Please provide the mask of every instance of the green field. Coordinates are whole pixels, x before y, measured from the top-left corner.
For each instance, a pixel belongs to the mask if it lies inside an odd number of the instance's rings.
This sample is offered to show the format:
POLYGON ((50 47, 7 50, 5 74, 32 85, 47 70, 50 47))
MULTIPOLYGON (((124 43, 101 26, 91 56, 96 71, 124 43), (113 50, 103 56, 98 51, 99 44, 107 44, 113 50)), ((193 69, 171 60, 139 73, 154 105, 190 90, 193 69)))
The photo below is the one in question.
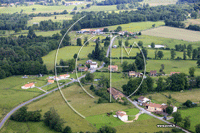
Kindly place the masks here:
POLYGON ((34 22, 39 23, 40 21, 51 20, 54 22, 59 22, 63 23, 63 20, 71 20, 72 19, 72 15, 66 14, 68 15, 54 15, 47 17, 34 17, 30 20, 28 22, 28 26, 34 25, 33 24, 34 22), (55 18, 56 16, 56 20, 55 18))
MULTIPOLYGON (((35 5, 32 5, 28 6, 20 6, 14 7, 16 6, 12 7, 0 7, 0 13, 15 13, 18 12, 19 14, 22 9, 23 11, 23 13, 31 14, 32 13, 48 13, 61 12, 65 10, 69 11, 68 12, 72 10, 75 6, 75 5, 66 6, 62 5, 58 6, 51 6, 35 5), (32 11, 32 8, 36 8, 36 10, 34 11, 32 11)), ((79 5, 77 6, 78 8, 82 6, 84 5, 79 5)))
POLYGON ((149 73, 150 70, 157 70, 158 73, 161 67, 161 64, 164 64, 165 68, 164 71, 166 74, 170 74, 170 72, 181 72, 189 75, 189 68, 191 67, 195 67, 196 71, 195 69, 195 75, 198 76, 200 75, 200 68, 197 68, 196 61, 190 60, 150 60, 147 62, 146 69, 149 73))
POLYGON ((0 80, 1 87, 0 88, 0 102, 1 100, 0 107, 0 118, 7 113, 14 107, 20 104, 21 103, 26 101, 43 93, 44 92, 36 88, 32 88, 25 90, 21 89, 21 85, 22 86, 28 83, 32 82, 36 82, 35 85, 39 87, 40 87, 46 84, 47 82, 48 81, 37 79, 39 78, 34 77, 30 77, 27 79, 20 78, 23 76, 12 76, 14 77, 10 77, 3 79, 0 80))
POLYGON ((200 33, 198 31, 194 31, 185 29, 170 27, 166 26, 163 26, 161 27, 147 30, 142 32, 142 34, 146 35, 155 36, 167 38, 177 39, 186 41, 191 42, 195 42, 200 41, 200 33))
POLYGON ((182 92, 164 92, 163 94, 167 95, 168 97, 169 93, 172 97, 173 98, 177 100, 177 101, 183 103, 187 101, 185 100, 191 100, 192 102, 199 103, 200 101, 200 96, 199 98, 200 93, 200 89, 193 89, 191 90, 185 90, 182 92))
MULTIPOLYGON (((112 116, 117 114, 115 114, 117 112, 113 112, 113 115, 111 115, 109 116, 106 114, 97 115, 86 117, 86 121, 87 120, 94 126, 98 129, 105 125, 114 127, 119 126, 127 123, 122 122, 119 118, 117 118, 112 116)), ((139 114, 139 110, 135 108, 131 109, 125 110, 122 110, 126 112, 129 117, 135 116, 138 112, 139 114)), ((148 120, 148 115, 147 118, 148 120)))
MULTIPOLYGON (((132 56, 136 56, 138 52, 139 54, 140 52, 139 48, 131 48, 133 49, 129 48, 126 48, 126 51, 124 47, 123 48, 119 47, 118 48, 112 49, 112 57, 118 57, 118 58, 122 56, 127 56, 127 57, 132 56), (128 55, 127 52, 129 52, 130 50, 130 54, 128 55)), ((171 54, 170 50, 159 50, 157 51, 162 51, 164 55, 165 56, 161 59, 171 59, 171 54)), ((155 53, 156 49, 154 49, 148 48, 147 51, 148 49, 148 53, 147 57, 149 57, 153 59, 154 57, 155 59, 155 53)), ((176 50, 176 54, 175 58, 177 57, 181 57, 182 59, 183 55, 183 52, 177 52, 176 50)))
MULTIPOLYGON (((149 44, 150 46, 153 41, 156 45, 160 44, 158 45, 165 45, 167 47, 171 48, 175 48, 175 45, 183 44, 181 45, 185 44, 187 45, 192 44, 193 48, 195 48, 199 47, 199 42, 191 42, 175 39, 173 39, 161 37, 151 36, 145 35, 141 35, 140 37, 139 35, 137 39, 131 39, 132 43, 135 42, 139 43, 137 42, 141 41, 143 42, 143 46, 146 47, 148 47, 149 44), (135 41, 132 41, 133 40, 135 41)), ((116 41, 115 42, 118 46, 118 41, 116 41)))
MULTIPOLYGON (((97 104, 94 102, 98 100, 98 98, 96 95, 94 99, 93 99, 86 94, 79 86, 75 85, 72 86, 62 90, 64 91, 63 92, 70 104, 78 111, 83 115, 87 117, 95 115, 100 115, 100 114, 109 112, 113 111, 124 110, 130 108, 135 108, 131 105, 126 106, 116 103, 111 103, 113 104, 108 103, 102 104, 97 104)), ((54 107, 58 112, 62 119, 63 117, 66 122, 65 125, 69 125, 75 133, 76 132, 81 130, 84 131, 96 131, 96 130, 87 120, 82 118, 72 111, 67 105, 63 99, 60 94, 58 91, 38 101, 31 103, 33 104, 28 105, 29 110, 35 110, 42 109, 42 114, 49 110, 50 107, 54 107)), ((88 90, 89 86, 84 86, 88 91, 93 94, 90 90, 88 90)))
POLYGON ((55 131, 49 129, 49 127, 45 126, 43 122, 18 122, 10 120, 5 124, 5 128, 3 128, 1 132, 4 133, 10 133, 12 132, 23 133, 48 133, 46 132, 51 133, 55 133, 55 131))
POLYGON ((119 26, 121 26, 123 31, 136 32, 137 32, 148 29, 152 28, 152 26, 154 23, 156 27, 163 25, 164 25, 164 22, 162 21, 152 22, 149 21, 145 22, 135 22, 127 24, 124 24, 112 26, 107 27, 110 29, 108 30, 114 30, 119 26))
MULTIPOLYGON (((199 120, 200 116, 200 113, 199 115, 200 109, 200 107, 196 107, 194 108, 190 108, 183 110, 179 110, 183 119, 184 119, 184 118, 189 116, 191 124, 190 128, 189 129, 190 131, 195 132, 195 126, 198 124, 200 124, 200 118, 199 120)), ((182 128, 183 126, 183 122, 177 124, 180 125, 182 128)), ((173 122, 173 119, 169 120, 172 122, 173 122)))
POLYGON ((82 10, 85 11, 113 11, 117 10, 116 5, 112 5, 110 6, 91 6, 90 8, 82 10))

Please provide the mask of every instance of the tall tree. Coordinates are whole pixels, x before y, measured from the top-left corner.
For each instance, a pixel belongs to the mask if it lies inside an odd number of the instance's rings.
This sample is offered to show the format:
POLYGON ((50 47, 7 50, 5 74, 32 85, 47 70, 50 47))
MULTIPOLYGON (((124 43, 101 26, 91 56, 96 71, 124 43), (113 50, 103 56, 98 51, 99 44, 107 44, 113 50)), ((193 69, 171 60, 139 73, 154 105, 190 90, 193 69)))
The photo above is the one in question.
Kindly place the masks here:
POLYGON ((163 51, 158 51, 158 53, 157 54, 160 59, 164 57, 163 51))
POLYGON ((186 60, 187 56, 186 58, 186 51, 184 49, 183 54, 183 60, 186 60))
POLYGON ((190 128, 191 123, 189 117, 190 116, 184 118, 184 128, 190 128))
POLYGON ((159 78, 157 82, 157 84, 156 91, 159 92, 164 90, 163 79, 164 78, 160 77, 159 78))
POLYGON ((200 133, 200 124, 197 124, 195 127, 195 129, 196 133, 200 133))
POLYGON ((82 46, 82 43, 81 38, 77 38, 77 46, 82 46))
POLYGON ((180 123, 182 120, 181 113, 180 112, 176 112, 171 115, 174 117, 175 126, 179 121, 180 123))
POLYGON ((190 59, 191 58, 191 54, 192 52, 189 48, 187 51, 187 55, 190 59))
POLYGON ((190 67, 192 68, 189 68, 189 73, 191 77, 194 77, 195 68, 194 67, 190 67))
POLYGON ((192 54, 192 58, 193 60, 197 58, 198 53, 197 49, 194 49, 192 54))
POLYGON ((155 43, 153 41, 151 44, 151 48, 155 48, 155 43))
POLYGON ((86 37, 85 36, 84 42, 85 46, 88 46, 89 44, 88 38, 86 37))
POLYGON ((171 59, 174 59, 176 55, 176 53, 174 49, 171 49, 171 59))

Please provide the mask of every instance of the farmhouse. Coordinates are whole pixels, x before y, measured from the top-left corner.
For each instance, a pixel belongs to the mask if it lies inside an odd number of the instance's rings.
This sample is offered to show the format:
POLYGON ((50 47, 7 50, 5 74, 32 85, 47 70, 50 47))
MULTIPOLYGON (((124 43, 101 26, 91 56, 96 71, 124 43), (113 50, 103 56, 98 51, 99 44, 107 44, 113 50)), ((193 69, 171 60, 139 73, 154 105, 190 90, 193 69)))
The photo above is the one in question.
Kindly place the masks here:
POLYGON ((128 114, 127 116, 126 112, 122 111, 117 111, 116 114, 118 118, 122 121, 128 121, 128 114))
MULTIPOLYGON (((155 45, 155 48, 164 48, 166 46, 162 45, 155 45)), ((147 46, 151 48, 151 45, 149 45, 147 46)))
POLYGON ((138 104, 142 106, 143 104, 151 101, 151 100, 143 96, 140 96, 138 99, 138 104))
POLYGON ((140 77, 144 74, 142 73, 133 71, 129 71, 129 75, 128 73, 129 77, 140 77))
POLYGON ((171 76, 174 74, 180 74, 180 72, 171 72, 170 75, 171 76))
POLYGON ((28 83, 30 84, 26 84, 20 88, 25 89, 34 88, 35 86, 35 84, 33 83, 28 83))
POLYGON ((60 74, 59 79, 65 79, 70 77, 70 75, 68 74, 63 74, 65 75, 61 75, 60 74))
POLYGON ((150 76, 156 76, 157 75, 157 71, 156 70, 152 70, 151 72, 150 70, 150 76))
POLYGON ((119 100, 117 99, 121 100, 122 97, 124 97, 124 94, 123 94, 119 91, 114 88, 107 88, 107 90, 112 96, 115 100, 119 100))
POLYGON ((88 67, 78 67, 78 71, 83 71, 81 72, 88 71, 88 67))
POLYGON ((117 48, 117 45, 114 45, 113 48, 117 48))
POLYGON ((108 68, 109 71, 118 71, 118 66, 116 65, 109 65, 108 68))
POLYGON ((91 60, 88 60, 87 59, 86 64, 90 64, 94 61, 91 60))
POLYGON ((151 112, 166 112, 167 105, 156 104, 154 103, 148 103, 150 104, 146 104, 146 109, 151 112))
POLYGON ((52 84, 53 82, 54 84, 54 80, 48 80, 48 83, 52 84))
POLYGON ((90 65, 91 70, 92 69, 96 69, 98 66, 97 62, 92 62, 90 65))

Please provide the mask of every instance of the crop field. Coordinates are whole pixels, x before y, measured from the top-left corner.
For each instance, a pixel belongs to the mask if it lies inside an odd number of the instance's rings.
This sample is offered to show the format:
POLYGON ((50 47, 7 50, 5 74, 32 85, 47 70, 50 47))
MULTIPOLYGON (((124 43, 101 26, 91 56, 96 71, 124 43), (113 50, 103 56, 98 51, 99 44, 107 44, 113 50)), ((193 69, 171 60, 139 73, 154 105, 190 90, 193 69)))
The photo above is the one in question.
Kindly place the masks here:
POLYGON ((167 38, 169 38, 183 40, 190 42, 200 41, 200 32, 196 31, 189 30, 178 28, 163 26, 161 27, 148 30, 142 32, 142 34, 146 35, 155 36, 167 38))
POLYGON ((119 26, 121 26, 123 31, 136 32, 137 32, 148 29, 152 28, 152 26, 154 23, 156 28, 157 27, 165 24, 164 23, 163 21, 152 22, 149 21, 145 22, 135 22, 127 24, 124 24, 112 26, 107 27, 110 29, 108 30, 114 30, 119 26))
POLYGON ((185 21, 184 22, 186 25, 186 27, 190 25, 190 24, 193 25, 200 25, 200 19, 188 19, 185 21))
POLYGON ((178 0, 144 0, 144 1, 140 3, 144 4, 142 3, 147 3, 151 6, 156 6, 163 5, 176 4, 177 1, 178 3, 178 0))
MULTIPOLYGON (((58 112, 61 117, 62 118, 66 121, 65 126, 68 125, 71 127, 74 132, 83 131, 96 131, 96 128, 91 125, 87 120, 82 118, 72 111, 69 107, 65 102, 60 94, 58 91, 54 93, 49 95, 38 101, 31 103, 33 104, 28 105, 28 109, 31 110, 35 110, 42 109, 42 114, 43 114, 48 111, 51 107, 54 107, 58 112)), ((63 89, 63 92, 70 104, 79 112, 83 115, 87 117, 95 115, 100 115, 100 114, 109 112, 113 111, 124 110, 132 108, 135 106, 131 105, 126 106, 116 103, 111 103, 113 104, 108 103, 102 104, 96 104, 95 101, 97 102, 98 98, 96 95, 94 99, 90 97, 77 85, 73 85, 73 86, 68 87, 65 89, 63 89)), ((88 86, 84 86, 88 91, 89 93, 93 94, 88 88, 90 87, 88 86)))
POLYGON ((28 21, 28 26, 34 25, 32 24, 35 22, 39 23, 40 21, 51 20, 54 22, 59 22, 63 23, 63 20, 71 20, 72 19, 72 15, 66 14, 68 15, 55 15, 47 17, 32 17, 34 18, 28 21), (55 18, 56 16, 56 20, 55 18))
MULTIPOLYGON (((32 5, 28 6, 20 6, 14 7, 16 6, 12 7, 0 7, 0 13, 15 13, 18 12, 19 14, 22 9, 23 11, 23 13, 31 14, 32 13, 48 13, 61 12, 65 10, 69 11, 68 12, 72 10, 75 6, 75 5, 66 6, 62 5, 58 6, 51 6, 35 5, 32 5), (36 10, 34 11, 32 11, 32 8, 36 8, 36 10)), ((78 8, 84 5, 77 5, 78 8)))

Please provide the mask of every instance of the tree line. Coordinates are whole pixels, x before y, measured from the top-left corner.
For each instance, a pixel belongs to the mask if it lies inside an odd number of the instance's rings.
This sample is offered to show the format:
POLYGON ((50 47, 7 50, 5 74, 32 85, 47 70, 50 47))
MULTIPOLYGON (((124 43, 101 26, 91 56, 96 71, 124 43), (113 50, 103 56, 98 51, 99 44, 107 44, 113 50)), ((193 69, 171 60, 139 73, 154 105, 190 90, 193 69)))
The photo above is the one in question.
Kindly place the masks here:
POLYGON ((130 3, 141 2, 144 0, 104 0, 106 1, 102 1, 98 3, 96 4, 98 5, 102 5, 100 6, 107 5, 112 5, 125 4, 130 3))
POLYGON ((150 21, 169 20, 178 21, 182 21, 186 20, 186 16, 190 13, 194 11, 194 9, 193 5, 183 6, 185 5, 168 5, 166 6, 146 7, 142 7, 135 11, 126 11, 117 13, 113 12, 111 13, 102 11, 98 12, 79 12, 74 15, 72 20, 68 21, 63 21, 63 28, 67 28, 80 18, 85 15, 87 16, 84 18, 75 25, 76 28, 72 30, 79 30, 85 28, 92 28, 109 26, 114 25, 123 24, 133 22, 150 21))

